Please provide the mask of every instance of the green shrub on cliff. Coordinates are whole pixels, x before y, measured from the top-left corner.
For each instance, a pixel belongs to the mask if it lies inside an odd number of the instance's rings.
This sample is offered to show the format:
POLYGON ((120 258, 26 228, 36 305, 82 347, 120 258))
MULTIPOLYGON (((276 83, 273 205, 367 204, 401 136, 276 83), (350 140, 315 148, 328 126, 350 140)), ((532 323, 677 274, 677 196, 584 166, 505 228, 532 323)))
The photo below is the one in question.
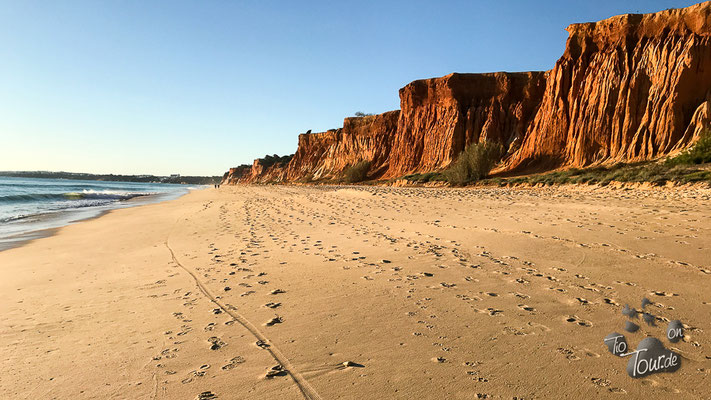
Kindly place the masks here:
POLYGON ((438 172, 428 172, 426 173, 419 173, 407 175, 402 178, 408 181, 415 183, 426 183, 434 181, 446 181, 446 178, 442 176, 442 174, 438 172))
POLYGON ((293 158, 293 154, 289 155, 279 156, 276 154, 272 155, 265 155, 265 157, 261 159, 261 164, 266 168, 271 166, 275 164, 285 165, 289 163, 289 161, 293 158))
POLYGON ((467 146, 454 163, 443 173, 445 178, 451 183, 456 184, 464 184, 477 181, 487 176, 496 163, 501 160, 504 153, 502 144, 486 142, 467 146))
POLYGON ((646 182, 655 185, 662 185, 667 182, 686 183, 711 182, 711 169, 705 166, 669 165, 663 162, 639 162, 630 164, 616 164, 612 166, 603 166, 556 171, 519 177, 487 179, 482 183, 498 185, 516 184, 545 185, 568 184, 597 184, 605 186, 613 182, 632 182, 641 183, 646 182))
POLYGON ((669 159, 665 162, 669 165, 685 165, 709 163, 711 162, 711 131, 707 130, 702 133, 699 139, 692 148, 689 149, 677 156, 669 159))
POLYGON ((347 183, 354 183, 361 182, 367 179, 367 176, 371 166, 371 161, 361 161, 347 168, 344 172, 344 178, 347 183))

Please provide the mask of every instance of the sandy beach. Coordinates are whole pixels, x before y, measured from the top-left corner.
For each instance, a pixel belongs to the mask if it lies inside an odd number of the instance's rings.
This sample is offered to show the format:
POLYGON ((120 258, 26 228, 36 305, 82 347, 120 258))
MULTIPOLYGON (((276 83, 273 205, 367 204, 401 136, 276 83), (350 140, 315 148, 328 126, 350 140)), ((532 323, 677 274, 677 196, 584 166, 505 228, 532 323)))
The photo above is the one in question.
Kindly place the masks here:
POLYGON ((711 326, 711 262, 711 192, 693 189, 628 190, 596 187, 455 189, 360 187, 236 186, 196 191, 174 201, 113 211, 99 218, 61 228, 57 234, 0 253, 0 399, 465 399, 636 398, 711 399, 711 326), (631 348, 646 336, 656 337, 683 357, 680 370, 632 380, 625 371, 627 360, 610 354, 602 339, 611 332, 622 332, 627 318, 620 313, 625 304, 638 308, 644 296, 654 303, 646 309, 657 317, 656 327, 637 321, 641 330, 626 335, 631 348), (667 322, 677 318, 685 324, 683 341, 670 345, 664 338, 667 322))

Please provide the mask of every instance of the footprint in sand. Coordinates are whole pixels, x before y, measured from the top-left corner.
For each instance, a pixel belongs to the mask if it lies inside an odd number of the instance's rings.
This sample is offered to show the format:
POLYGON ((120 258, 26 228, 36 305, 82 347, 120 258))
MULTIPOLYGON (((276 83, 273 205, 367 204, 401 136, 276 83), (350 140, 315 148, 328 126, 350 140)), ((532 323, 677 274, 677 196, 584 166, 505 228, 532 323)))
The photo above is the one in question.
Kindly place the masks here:
POLYGON ((211 343, 210 348, 212 350, 218 350, 225 346, 227 344, 218 337, 210 337, 208 340, 209 343, 211 343))
POLYGON ((491 316, 498 316, 502 314, 503 312, 503 310, 497 309, 490 307, 483 310, 481 309, 474 309, 477 311, 475 312, 487 314, 491 316))
POLYGON ((586 356, 595 358, 599 358, 600 356, 600 354, 594 352, 587 349, 584 349, 584 352, 586 356))
POLYGON ((568 359, 572 361, 576 361, 580 360, 580 356, 579 358, 572 349, 560 347, 556 350, 558 353, 563 355, 568 359))
POLYGON ((653 379, 649 378, 641 380, 642 385, 654 387, 663 391, 670 393, 682 393, 679 389, 663 386, 657 381, 653 379))
POLYGON ((573 323, 575 323, 580 326, 587 327, 592 327, 592 323, 588 321, 586 321, 574 315, 573 315, 566 317, 566 322, 573 323))
POLYGON ((270 379, 280 376, 286 376, 287 372, 285 368, 281 365, 277 365, 272 367, 266 372, 265 378, 270 379))
POLYGON ((349 368, 363 368, 366 366, 365 365, 350 361, 344 361, 336 366, 336 369, 341 370, 349 368))
POLYGON ((591 378, 593 384, 596 386, 603 388, 607 388, 608 391, 612 393, 619 394, 624 394, 628 393, 624 389, 615 387, 608 387, 612 384, 609 380, 602 378, 591 378))
POLYGON ((241 356, 236 356, 229 360, 229 362, 225 365, 220 368, 224 370, 229 370, 234 368, 243 363, 247 361, 241 356))
POLYGON ((191 383, 195 377, 196 378, 197 378, 205 376, 206 372, 206 370, 210 368, 210 364, 206 364, 201 366, 199 370, 194 370, 189 373, 190 376, 182 380, 181 383, 186 384, 191 383))
POLYGON ((619 302, 618 304, 614 299, 606 298, 604 298, 603 301, 607 304, 613 305, 615 306, 619 306, 619 302))
POLYGON ((662 291, 655 291, 651 293, 653 294, 661 297, 668 297, 679 296, 678 294, 674 293, 669 293, 662 291))

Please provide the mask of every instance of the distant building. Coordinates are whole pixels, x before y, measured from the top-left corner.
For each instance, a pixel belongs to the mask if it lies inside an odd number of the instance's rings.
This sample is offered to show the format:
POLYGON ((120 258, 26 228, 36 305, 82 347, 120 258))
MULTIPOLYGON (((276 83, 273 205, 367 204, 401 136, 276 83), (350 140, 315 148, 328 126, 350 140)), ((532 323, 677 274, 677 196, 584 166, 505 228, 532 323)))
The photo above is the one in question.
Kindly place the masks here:
POLYGON ((180 176, 180 174, 171 174, 170 177, 173 178, 179 178, 180 176))

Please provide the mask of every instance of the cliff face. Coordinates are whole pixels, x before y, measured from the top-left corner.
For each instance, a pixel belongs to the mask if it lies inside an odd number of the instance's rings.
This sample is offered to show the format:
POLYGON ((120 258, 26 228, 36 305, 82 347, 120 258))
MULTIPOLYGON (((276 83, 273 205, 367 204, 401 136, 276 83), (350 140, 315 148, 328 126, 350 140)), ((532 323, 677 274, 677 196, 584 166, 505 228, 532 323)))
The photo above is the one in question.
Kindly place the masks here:
POLYGON ((433 171, 447 166, 466 145, 483 141, 496 141, 508 146, 518 138, 522 137, 542 98, 546 79, 546 72, 502 73, 482 74, 451 74, 446 77, 414 81, 400 90, 401 113, 391 155, 390 167, 386 175, 390 177, 401 176, 408 173, 433 171))
POLYGON ((346 168, 361 161, 371 161, 369 176, 373 178, 380 177, 387 170, 392 140, 396 130, 400 111, 396 110, 377 115, 362 117, 345 118, 343 128, 320 133, 299 134, 297 151, 288 162, 270 162, 264 159, 256 159, 251 167, 243 166, 231 169, 223 178, 223 184, 251 183, 292 182, 340 178, 346 168))
POLYGON ((230 168, 223 176, 223 178, 220 184, 231 185, 238 184, 245 175, 251 168, 249 165, 242 165, 238 167, 230 168))
POLYGON ((380 177, 387 169, 392 140, 397 127, 398 117, 401 111, 392 111, 377 115, 362 117, 345 118, 342 129, 320 133, 299 135, 298 148, 287 168, 286 178, 291 181, 310 179, 338 178, 347 167, 362 161, 371 161, 370 177, 380 177))
POLYGON ((287 180, 297 180, 308 176, 315 179, 339 177, 345 168, 362 160, 372 161, 370 174, 371 178, 400 176, 414 172, 426 172, 446 167, 467 144, 490 140, 497 141, 507 145, 522 137, 541 100, 545 86, 546 72, 526 72, 522 73, 453 74, 440 78, 414 81, 400 90, 401 110, 360 118, 346 118, 342 130, 299 136, 298 150, 288 168, 287 180))
POLYGON ((548 168, 559 166, 582 166, 606 162, 648 160, 688 147, 696 138, 703 127, 708 125, 711 83, 711 1, 694 6, 644 15, 622 15, 598 22, 572 25, 567 29, 570 33, 565 52, 550 74, 541 105, 520 149, 508 162, 504 169, 548 168))
POLYGON ((285 172, 285 168, 287 164, 278 162, 273 164, 265 163, 263 159, 256 159, 253 163, 252 167, 248 176, 242 179, 249 183, 279 183, 284 181, 285 172))
POLYGON ((280 183, 285 181, 286 171, 286 167, 292 156, 279 157, 275 155, 256 159, 254 160, 252 165, 244 165, 230 169, 223 177, 222 184, 253 183, 280 183))

